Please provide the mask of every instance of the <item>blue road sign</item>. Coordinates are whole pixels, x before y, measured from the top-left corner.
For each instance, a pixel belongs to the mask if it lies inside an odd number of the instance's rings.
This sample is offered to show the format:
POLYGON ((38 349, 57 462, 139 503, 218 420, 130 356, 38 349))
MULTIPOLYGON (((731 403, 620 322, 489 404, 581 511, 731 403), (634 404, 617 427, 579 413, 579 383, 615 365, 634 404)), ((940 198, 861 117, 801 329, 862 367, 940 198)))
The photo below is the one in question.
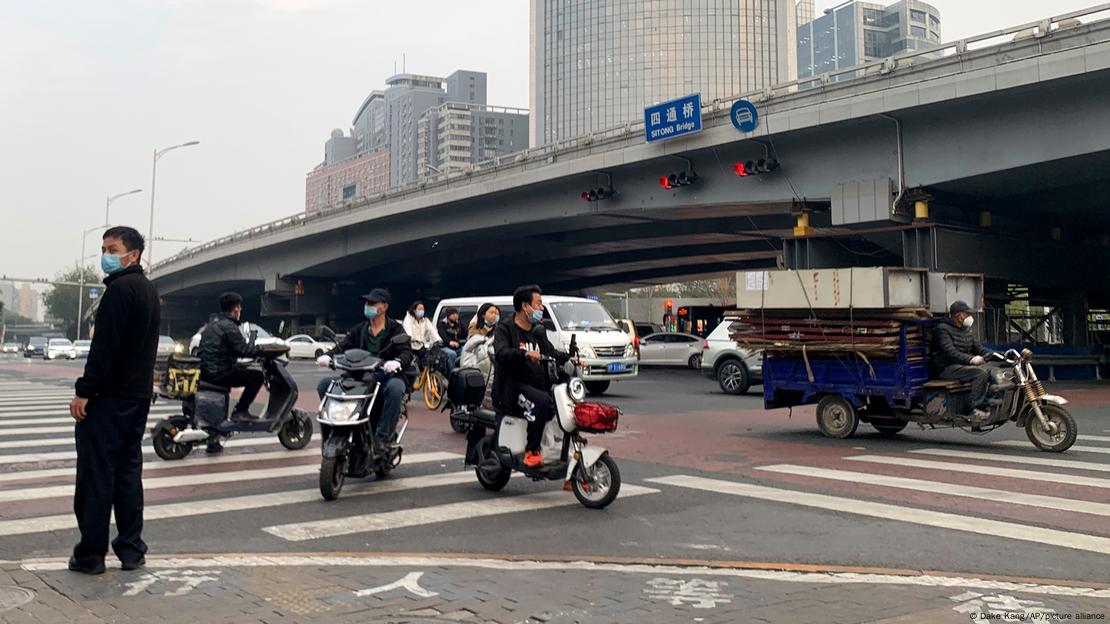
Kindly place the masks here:
POLYGON ((97 288, 89 288, 88 291, 88 297, 91 299, 95 299, 99 297, 99 289, 97 288))
POLYGON ((702 130, 701 105, 700 94, 694 94, 685 97, 644 108, 645 136, 647 142, 654 142, 684 136, 702 130))
POLYGON ((734 126, 743 133, 752 132, 758 125, 758 113, 754 104, 746 100, 738 100, 733 105, 731 109, 731 120, 734 126))

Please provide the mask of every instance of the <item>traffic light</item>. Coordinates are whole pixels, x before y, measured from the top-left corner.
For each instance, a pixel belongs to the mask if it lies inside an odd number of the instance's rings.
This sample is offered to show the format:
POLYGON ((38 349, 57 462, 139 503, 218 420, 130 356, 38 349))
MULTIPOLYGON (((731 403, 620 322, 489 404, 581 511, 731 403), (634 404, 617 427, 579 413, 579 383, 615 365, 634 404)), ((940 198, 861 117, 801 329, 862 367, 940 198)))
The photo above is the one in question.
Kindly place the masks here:
POLYGON ((590 202, 600 201, 612 198, 615 194, 613 187, 601 187, 594 189, 590 189, 581 193, 581 198, 583 201, 590 202))
POLYGON ((760 174, 770 173, 776 171, 780 168, 779 162, 773 158, 735 162, 733 168, 736 175, 742 177, 747 177, 760 174))
POLYGON ((698 175, 691 170, 690 172, 673 173, 659 178, 659 184, 665 189, 669 190, 680 187, 692 185, 698 181, 698 175))

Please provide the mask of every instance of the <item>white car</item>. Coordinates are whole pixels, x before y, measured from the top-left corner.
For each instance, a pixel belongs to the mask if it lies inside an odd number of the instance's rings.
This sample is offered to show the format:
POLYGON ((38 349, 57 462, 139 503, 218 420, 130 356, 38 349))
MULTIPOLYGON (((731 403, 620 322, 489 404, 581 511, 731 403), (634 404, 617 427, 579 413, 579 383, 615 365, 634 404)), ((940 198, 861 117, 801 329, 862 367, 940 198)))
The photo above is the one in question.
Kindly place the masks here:
POLYGON ((640 366, 653 365, 663 365, 686 366, 695 369, 700 367, 703 349, 703 339, 695 335, 684 333, 661 332, 650 334, 640 340, 640 366))
POLYGON ((87 358, 89 354, 91 346, 91 340, 77 340, 74 344, 76 353, 78 358, 87 358))
POLYGON ((64 358, 72 360, 77 359, 77 353, 73 343, 69 340, 64 338, 50 338, 44 350, 44 359, 49 360, 60 358, 64 358))
POLYGON ((722 391, 727 394, 738 395, 746 393, 751 385, 762 384, 762 366, 763 352, 743 349, 729 336, 738 328, 739 319, 735 317, 726 317, 708 337, 703 344, 703 353, 700 368, 706 377, 717 381, 722 391))
POLYGON ((295 335, 285 340, 285 343, 290 347, 289 357, 294 358, 310 358, 314 359, 319 357, 335 347, 335 343, 328 341, 318 341, 308 335, 301 334, 295 335))
MULTIPOLYGON (((272 335, 261 327, 243 321, 240 325, 240 330, 246 340, 250 342, 250 335, 251 331, 257 331, 255 346, 278 345, 286 345, 285 341, 272 335)), ((193 335, 190 341, 189 354, 196 356, 204 326, 198 332, 193 335)), ((240 361, 250 361, 249 358, 240 361)))
MULTIPOLYGON (((595 300, 576 297, 542 295, 545 312, 543 323, 547 329, 547 336, 556 349, 567 350, 574 335, 583 365, 581 376, 589 393, 596 395, 604 393, 613 381, 635 378, 638 373, 638 363, 632 338, 613 319, 605 308, 595 300)), ((458 309, 460 326, 465 327, 481 305, 488 302, 500 307, 502 319, 513 315, 512 295, 447 299, 438 304, 433 321, 436 326, 447 308, 458 309)))
POLYGON ((3 344, 2 349, 2 353, 19 353, 22 351, 22 347, 19 343, 13 342, 8 342, 3 344))

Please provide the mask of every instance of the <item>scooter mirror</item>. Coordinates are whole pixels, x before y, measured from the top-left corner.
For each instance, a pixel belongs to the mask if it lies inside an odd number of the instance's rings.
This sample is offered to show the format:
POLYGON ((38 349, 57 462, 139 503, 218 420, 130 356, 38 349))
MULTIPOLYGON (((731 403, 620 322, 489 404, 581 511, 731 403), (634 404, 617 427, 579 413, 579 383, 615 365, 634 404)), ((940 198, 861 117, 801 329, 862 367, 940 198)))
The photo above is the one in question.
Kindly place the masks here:
POLYGON ((398 346, 408 344, 411 342, 411 337, 406 334, 400 334, 391 339, 391 344, 398 346))

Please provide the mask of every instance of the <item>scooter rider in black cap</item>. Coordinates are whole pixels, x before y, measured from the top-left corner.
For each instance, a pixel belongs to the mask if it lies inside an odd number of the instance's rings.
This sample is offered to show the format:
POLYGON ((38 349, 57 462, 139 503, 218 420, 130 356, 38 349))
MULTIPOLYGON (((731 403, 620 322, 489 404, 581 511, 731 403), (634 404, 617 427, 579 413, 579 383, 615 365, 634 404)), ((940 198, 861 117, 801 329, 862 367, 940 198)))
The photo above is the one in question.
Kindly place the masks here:
MULTIPOLYGON (((367 320, 353 327, 337 342, 336 346, 316 360, 321 367, 329 365, 333 356, 349 349, 362 349, 385 362, 381 370, 389 377, 381 381, 383 397, 382 410, 375 436, 378 444, 382 445, 391 438, 395 424, 399 418, 407 382, 398 373, 411 365, 413 356, 409 343, 394 344, 393 340, 396 336, 405 334, 402 324, 386 315, 392 298, 386 289, 376 288, 361 297, 364 301, 364 314, 367 320)), ((319 395, 322 400, 333 378, 328 377, 321 380, 316 387, 319 395)))

